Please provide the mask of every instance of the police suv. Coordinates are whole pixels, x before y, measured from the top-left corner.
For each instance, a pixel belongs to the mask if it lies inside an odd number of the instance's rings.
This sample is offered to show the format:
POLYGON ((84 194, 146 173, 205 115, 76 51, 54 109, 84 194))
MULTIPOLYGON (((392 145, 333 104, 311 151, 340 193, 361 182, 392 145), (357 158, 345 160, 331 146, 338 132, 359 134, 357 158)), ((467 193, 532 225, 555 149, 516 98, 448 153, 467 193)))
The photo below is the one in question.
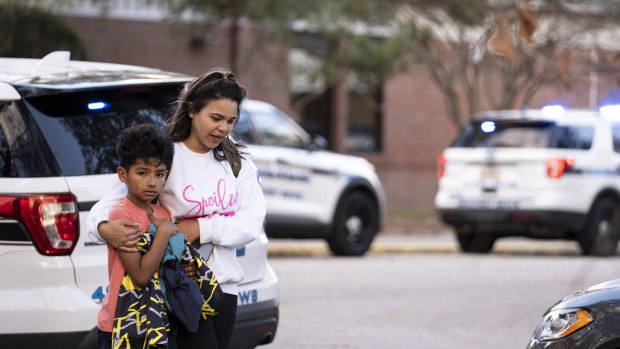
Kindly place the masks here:
POLYGON ((619 238, 620 168, 620 114, 615 106, 606 106, 599 111, 571 110, 555 105, 536 110, 518 110, 492 111, 477 115, 438 158, 439 188, 435 198, 435 205, 441 220, 454 227, 458 242, 463 251, 484 253, 489 251, 497 238, 508 236, 521 236, 545 239, 572 239, 578 242, 585 255, 609 255, 615 253, 619 238))
POLYGON ((324 140, 318 138, 312 139, 297 123, 270 104, 260 101, 248 100, 243 102, 241 116, 234 130, 234 137, 247 144, 250 154, 260 173, 267 206, 266 229, 269 237, 298 238, 325 238, 335 255, 362 255, 367 251, 381 225, 385 209, 385 195, 380 181, 372 164, 363 158, 330 152, 322 149, 324 140))
MULTIPOLYGON (((0 281, 0 348, 96 348, 95 332, 97 324, 97 314, 108 285, 106 246, 91 243, 86 232, 86 221, 89 210, 112 184, 116 175, 115 139, 121 130, 134 123, 162 123, 171 113, 170 107, 191 76, 132 66, 87 62, 69 61, 69 52, 55 52, 40 60, 0 58, 0 281)), ((230 348, 252 348, 272 341, 278 325, 278 279, 267 261, 267 238, 263 232, 258 239, 236 252, 245 272, 245 278, 239 289, 237 320, 230 348)))

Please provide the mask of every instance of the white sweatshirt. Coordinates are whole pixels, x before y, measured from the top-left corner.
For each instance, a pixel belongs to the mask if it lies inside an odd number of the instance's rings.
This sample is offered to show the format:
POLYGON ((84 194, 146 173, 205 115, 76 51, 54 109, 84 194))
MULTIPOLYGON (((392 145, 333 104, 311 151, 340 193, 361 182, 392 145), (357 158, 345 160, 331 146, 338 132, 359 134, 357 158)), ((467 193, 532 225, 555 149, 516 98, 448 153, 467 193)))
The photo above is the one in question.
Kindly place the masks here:
MULTIPOLYGON (((242 168, 236 179, 227 160, 217 161, 211 151, 205 154, 196 153, 187 148, 182 141, 174 144, 175 151, 173 163, 169 176, 160 194, 159 203, 170 212, 171 218, 198 218, 200 229, 200 243, 214 243, 213 252, 207 262, 214 272, 224 292, 237 295, 237 285, 244 277, 243 270, 236 260, 236 249, 245 245, 254 240, 261 231, 266 211, 264 197, 259 183, 257 169, 246 154, 242 160, 242 168)), ((87 231, 92 240, 99 243, 105 243, 98 234, 97 225, 102 221, 107 219, 110 210, 127 195, 127 189, 125 184, 117 180, 98 203, 94 205, 89 214, 87 222, 87 231)), ((210 250, 205 247, 198 250, 206 259, 210 250)))

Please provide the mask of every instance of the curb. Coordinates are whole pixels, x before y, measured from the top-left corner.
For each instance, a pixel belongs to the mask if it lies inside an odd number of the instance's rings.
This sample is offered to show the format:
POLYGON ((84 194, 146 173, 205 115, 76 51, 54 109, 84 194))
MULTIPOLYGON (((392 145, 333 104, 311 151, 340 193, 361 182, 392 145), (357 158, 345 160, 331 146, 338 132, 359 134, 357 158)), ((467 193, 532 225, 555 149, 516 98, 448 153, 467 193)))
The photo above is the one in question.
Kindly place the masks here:
MULTIPOLYGON (((424 253, 451 254, 461 253, 459 246, 453 239, 451 234, 434 234, 430 235, 422 234, 414 235, 390 235, 378 236, 372 244, 368 252, 370 254, 409 253, 409 254, 424 253)), ((555 240, 541 240, 522 238, 504 238, 497 241, 490 254, 523 255, 550 255, 577 256, 581 255, 578 245, 575 241, 555 240)), ((303 240, 299 239, 270 239, 268 250, 269 256, 333 256, 326 242, 318 239, 303 240)))
MULTIPOLYGON (((391 242, 387 241, 374 241, 367 253, 373 254, 396 253, 455 253, 459 251, 457 245, 453 242, 445 241, 447 242, 440 241, 436 242, 428 241, 414 241, 404 242, 395 241, 391 242)), ((317 255, 332 255, 326 242, 319 240, 281 240, 271 239, 268 248, 269 256, 317 255)))

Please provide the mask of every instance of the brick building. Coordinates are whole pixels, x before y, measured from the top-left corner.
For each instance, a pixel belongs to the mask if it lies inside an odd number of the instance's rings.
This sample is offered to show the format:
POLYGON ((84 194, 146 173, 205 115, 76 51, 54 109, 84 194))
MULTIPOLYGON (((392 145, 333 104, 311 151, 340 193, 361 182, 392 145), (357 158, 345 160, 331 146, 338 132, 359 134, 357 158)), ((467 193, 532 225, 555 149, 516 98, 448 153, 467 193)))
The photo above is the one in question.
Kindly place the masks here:
MULTIPOLYGON (((437 187, 436 172, 436 160, 442 149, 448 145, 458 131, 448 119, 441 95, 422 64, 383 82, 381 89, 381 109, 378 127, 380 133, 378 151, 346 151, 352 154, 365 157, 374 164, 385 188, 389 207, 416 207, 431 208, 437 187)), ((84 7, 61 13, 66 22, 74 29, 85 43, 89 60, 139 65, 192 74, 199 74, 215 66, 228 67, 228 32, 223 28, 217 28, 205 36, 193 39, 186 33, 176 31, 155 14, 130 8, 109 10, 103 16, 100 8, 90 8, 84 7)), ((242 28, 239 49, 241 58, 237 74, 252 98, 270 102, 300 121, 291 108, 289 49, 273 42, 262 39, 246 26, 242 28)), ((587 105, 587 92, 573 92, 564 96, 571 105, 587 105)), ((545 105, 548 96, 557 96, 556 91, 543 91, 534 97, 534 104, 545 105)))

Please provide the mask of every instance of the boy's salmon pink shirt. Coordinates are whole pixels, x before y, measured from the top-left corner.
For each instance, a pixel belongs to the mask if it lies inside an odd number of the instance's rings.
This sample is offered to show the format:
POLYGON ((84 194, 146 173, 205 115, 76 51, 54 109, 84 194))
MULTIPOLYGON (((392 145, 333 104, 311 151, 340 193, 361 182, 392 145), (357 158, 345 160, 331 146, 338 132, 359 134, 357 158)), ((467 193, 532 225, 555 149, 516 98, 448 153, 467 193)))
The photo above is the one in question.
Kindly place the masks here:
MULTIPOLYGON (((125 269, 120 259, 116 250, 110 243, 107 244, 108 252, 108 264, 109 282, 108 291, 103 301, 102 306, 98 314, 98 327, 103 331, 108 332, 112 332, 114 325, 114 319, 117 301, 121 283, 125 273, 125 269)), ((147 231, 151 223, 145 211, 134 205, 129 199, 125 198, 115 206, 111 211, 109 215, 109 220, 126 219, 139 223, 143 234, 147 231)), ((151 206, 156 217, 170 219, 170 214, 163 207, 153 204, 151 206)))

